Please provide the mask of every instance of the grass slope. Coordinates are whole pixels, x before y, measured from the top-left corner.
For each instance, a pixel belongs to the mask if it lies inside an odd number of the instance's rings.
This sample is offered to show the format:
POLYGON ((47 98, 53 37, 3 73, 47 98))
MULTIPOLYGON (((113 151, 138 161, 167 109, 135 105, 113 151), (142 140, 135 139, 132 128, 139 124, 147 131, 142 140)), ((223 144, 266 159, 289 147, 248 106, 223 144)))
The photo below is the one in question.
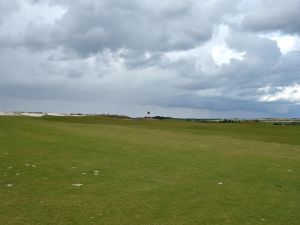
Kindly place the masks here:
POLYGON ((0 224, 7 225, 15 224, 40 225, 49 225, 120 224, 124 225, 145 224, 177 225, 186 224, 219 225, 254 225, 259 224, 282 225, 298 225, 300 221, 300 183, 299 179, 300 163, 300 126, 283 127, 260 123, 218 124, 195 123, 177 120, 156 121, 152 120, 128 120, 98 117, 48 117, 40 118, 18 117, 0 117, 0 224), (83 184, 79 188, 71 184, 83 184))

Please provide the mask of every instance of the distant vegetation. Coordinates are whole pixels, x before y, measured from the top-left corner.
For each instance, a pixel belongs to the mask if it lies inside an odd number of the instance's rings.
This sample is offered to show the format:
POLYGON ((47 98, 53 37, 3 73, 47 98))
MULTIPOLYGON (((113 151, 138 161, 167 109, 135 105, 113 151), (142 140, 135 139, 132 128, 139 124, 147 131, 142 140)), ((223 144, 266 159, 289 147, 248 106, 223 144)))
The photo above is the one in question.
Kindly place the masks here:
POLYGON ((98 117, 103 117, 121 119, 140 119, 165 120, 184 120, 192 122, 207 123, 235 123, 260 122, 271 123, 274 125, 290 126, 293 125, 300 125, 300 118, 263 118, 251 119, 229 118, 225 119, 221 118, 186 118, 188 119, 180 118, 176 118, 165 116, 150 116, 150 112, 147 112, 147 116, 135 118, 126 115, 112 114, 102 114, 92 113, 88 114, 80 113, 69 113, 71 114, 63 113, 57 113, 35 112, 30 112, 16 111, 11 112, 0 112, 0 116, 2 115, 17 116, 31 116, 29 115, 35 116, 39 115, 42 117, 68 116, 91 117, 91 116, 98 117))
POLYGON ((285 126, 300 126, 300 122, 277 122, 273 123, 274 125, 285 126))

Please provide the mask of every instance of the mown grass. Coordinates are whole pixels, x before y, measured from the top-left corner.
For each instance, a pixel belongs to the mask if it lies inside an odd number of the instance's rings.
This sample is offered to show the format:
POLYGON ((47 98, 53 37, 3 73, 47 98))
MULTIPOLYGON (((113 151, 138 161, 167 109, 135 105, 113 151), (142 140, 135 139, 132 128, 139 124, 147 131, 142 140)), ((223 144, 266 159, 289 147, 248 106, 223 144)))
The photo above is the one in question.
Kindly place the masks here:
POLYGON ((56 224, 60 225, 109 224, 143 224, 178 225, 185 224, 224 225, 247 224, 298 225, 300 221, 300 182, 299 178, 300 160, 300 126, 277 126, 261 123, 213 124, 199 123, 176 120, 129 120, 99 117, 48 117, 40 118, 18 117, 0 117, 0 224, 6 225, 17 224, 39 225, 56 224), (71 184, 83 184, 79 188, 71 184), (99 171, 96 176, 94 171, 99 171))

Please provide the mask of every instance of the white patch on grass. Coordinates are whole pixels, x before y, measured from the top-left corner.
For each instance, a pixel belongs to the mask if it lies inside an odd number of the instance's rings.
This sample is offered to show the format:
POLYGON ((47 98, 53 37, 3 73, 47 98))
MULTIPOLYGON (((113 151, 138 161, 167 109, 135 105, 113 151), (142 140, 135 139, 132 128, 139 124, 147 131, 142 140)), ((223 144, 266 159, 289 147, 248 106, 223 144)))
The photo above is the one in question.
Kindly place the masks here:
POLYGON ((12 185, 14 184, 8 184, 5 186, 10 187, 14 186, 12 185))
POLYGON ((223 183, 222 182, 218 182, 219 185, 223 185, 223 183))
POLYGON ((72 186, 79 187, 83 185, 84 184, 72 184, 72 186))
POLYGON ((293 170, 289 169, 288 172, 291 172, 293 170))
POLYGON ((32 167, 36 167, 36 165, 31 165, 32 167))
POLYGON ((82 175, 86 175, 86 173, 82 173, 82 175))
POLYGON ((30 166, 30 164, 25 164, 26 166, 30 166))
POLYGON ((16 176, 19 176, 20 174, 21 173, 16 173, 16 176))

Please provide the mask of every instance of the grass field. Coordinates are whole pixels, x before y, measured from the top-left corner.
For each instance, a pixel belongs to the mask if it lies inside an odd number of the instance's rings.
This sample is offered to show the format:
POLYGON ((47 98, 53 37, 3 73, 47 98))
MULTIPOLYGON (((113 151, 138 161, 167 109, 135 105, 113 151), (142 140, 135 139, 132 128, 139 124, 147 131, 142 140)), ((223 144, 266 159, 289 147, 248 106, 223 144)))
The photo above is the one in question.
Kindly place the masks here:
POLYGON ((89 224, 118 225, 177 225, 190 224, 213 225, 300 225, 300 126, 275 126, 263 123, 211 124, 172 120, 129 120, 98 117, 48 117, 40 118, 18 117, 0 117, 0 225, 18 224, 23 225, 85 225, 89 224))

